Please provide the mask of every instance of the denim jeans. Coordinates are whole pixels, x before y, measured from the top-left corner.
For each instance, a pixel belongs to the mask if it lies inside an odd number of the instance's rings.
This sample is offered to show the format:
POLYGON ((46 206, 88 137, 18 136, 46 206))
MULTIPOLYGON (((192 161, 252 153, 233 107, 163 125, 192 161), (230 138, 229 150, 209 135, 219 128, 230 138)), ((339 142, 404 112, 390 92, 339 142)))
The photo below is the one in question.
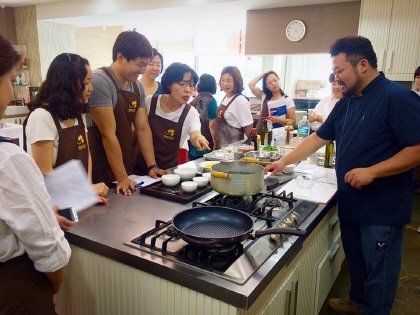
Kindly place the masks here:
POLYGON ((354 223, 347 221, 340 221, 341 235, 344 251, 348 262, 351 280, 351 286, 349 295, 351 300, 356 304, 361 305, 366 315, 386 315, 390 314, 397 288, 401 264, 403 241, 403 236, 406 225, 366 225, 354 223))

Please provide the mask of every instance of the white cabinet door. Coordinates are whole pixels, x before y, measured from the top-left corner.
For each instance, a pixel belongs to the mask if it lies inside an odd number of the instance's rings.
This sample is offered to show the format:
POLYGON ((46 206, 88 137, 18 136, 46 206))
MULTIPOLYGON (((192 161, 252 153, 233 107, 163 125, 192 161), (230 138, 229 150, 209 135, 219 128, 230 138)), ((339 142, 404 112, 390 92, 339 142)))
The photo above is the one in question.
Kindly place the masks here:
POLYGON ((419 54, 420 44, 420 20, 419 16, 420 8, 420 0, 393 0, 392 13, 389 37, 386 59, 385 72, 390 80, 407 81, 412 81, 414 72, 418 65, 416 62, 419 54))
POLYGON ((282 285, 274 295, 265 308, 260 314, 267 315, 276 315, 280 314, 285 315, 296 315, 296 311, 298 288, 298 281, 295 274, 295 270, 293 270, 287 278, 282 285))
POLYGON ((377 55, 378 63, 378 70, 384 71, 386 58, 386 50, 388 43, 392 6, 392 0, 362 0, 359 23, 359 29, 358 31, 359 35, 366 37, 370 40, 377 55))

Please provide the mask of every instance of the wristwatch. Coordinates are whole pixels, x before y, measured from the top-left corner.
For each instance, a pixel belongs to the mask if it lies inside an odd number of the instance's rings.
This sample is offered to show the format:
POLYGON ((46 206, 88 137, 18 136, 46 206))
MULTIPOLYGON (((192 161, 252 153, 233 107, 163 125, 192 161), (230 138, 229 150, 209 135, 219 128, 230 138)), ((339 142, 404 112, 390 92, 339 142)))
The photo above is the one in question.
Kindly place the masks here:
POLYGON ((148 169, 149 171, 155 168, 158 168, 158 165, 157 164, 153 164, 149 166, 148 165, 148 169))

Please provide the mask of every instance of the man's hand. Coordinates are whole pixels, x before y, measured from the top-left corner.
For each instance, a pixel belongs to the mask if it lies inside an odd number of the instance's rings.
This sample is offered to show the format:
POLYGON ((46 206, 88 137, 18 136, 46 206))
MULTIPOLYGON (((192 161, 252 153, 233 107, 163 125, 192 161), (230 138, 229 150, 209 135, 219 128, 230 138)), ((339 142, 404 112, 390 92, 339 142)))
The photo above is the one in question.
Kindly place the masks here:
POLYGON ((266 166, 265 167, 265 172, 269 172, 271 171, 273 175, 275 175, 280 172, 284 169, 286 165, 283 161, 284 160, 279 160, 275 162, 266 166))
POLYGON ((54 205, 53 210, 57 219, 58 223, 60 227, 63 231, 68 231, 74 224, 75 223, 71 221, 64 217, 59 215, 58 213, 59 207, 54 205))
POLYGON ((127 177, 119 180, 117 180, 116 191, 117 194, 121 193, 120 192, 126 196, 131 196, 132 194, 132 192, 136 191, 136 186, 135 188, 136 182, 127 177))
POLYGON ((109 190, 108 186, 105 183, 101 182, 99 183, 93 184, 91 185, 94 190, 98 196, 102 196, 102 197, 106 196, 109 190))
POLYGON ((161 169, 157 167, 150 169, 149 172, 149 176, 156 179, 158 176, 159 175, 161 176, 169 173, 167 172, 169 171, 161 169))
POLYGON ((353 188, 360 189, 369 184, 372 183, 375 178, 374 174, 371 172, 369 168, 355 168, 345 174, 344 181, 353 187, 353 188))

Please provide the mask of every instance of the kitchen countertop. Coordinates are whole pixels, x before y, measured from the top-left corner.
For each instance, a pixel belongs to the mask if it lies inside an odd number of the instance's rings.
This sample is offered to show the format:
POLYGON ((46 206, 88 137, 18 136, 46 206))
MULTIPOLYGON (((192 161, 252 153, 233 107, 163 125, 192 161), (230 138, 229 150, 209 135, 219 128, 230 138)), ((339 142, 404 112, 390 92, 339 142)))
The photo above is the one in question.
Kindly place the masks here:
MULTIPOLYGON (((243 309, 248 309, 283 266, 290 262, 301 249, 304 240, 302 236, 291 246, 286 255, 279 255, 275 254, 269 258, 253 276, 244 284, 240 285, 212 275, 196 275, 194 271, 176 264, 170 260, 155 256, 123 244, 143 233, 155 225, 155 219, 169 220, 178 212, 191 207, 191 203, 185 205, 144 195, 137 192, 132 196, 127 197, 110 192, 109 196, 110 202, 106 205, 95 206, 79 213, 79 222, 65 235, 70 243, 82 248, 160 277, 243 309)), ((309 235, 335 203, 335 197, 326 205, 319 205, 300 227, 307 229, 309 235)), ((212 192, 197 199, 196 201, 207 199, 212 192)), ((197 160, 193 162, 198 163, 203 160, 197 160)))

